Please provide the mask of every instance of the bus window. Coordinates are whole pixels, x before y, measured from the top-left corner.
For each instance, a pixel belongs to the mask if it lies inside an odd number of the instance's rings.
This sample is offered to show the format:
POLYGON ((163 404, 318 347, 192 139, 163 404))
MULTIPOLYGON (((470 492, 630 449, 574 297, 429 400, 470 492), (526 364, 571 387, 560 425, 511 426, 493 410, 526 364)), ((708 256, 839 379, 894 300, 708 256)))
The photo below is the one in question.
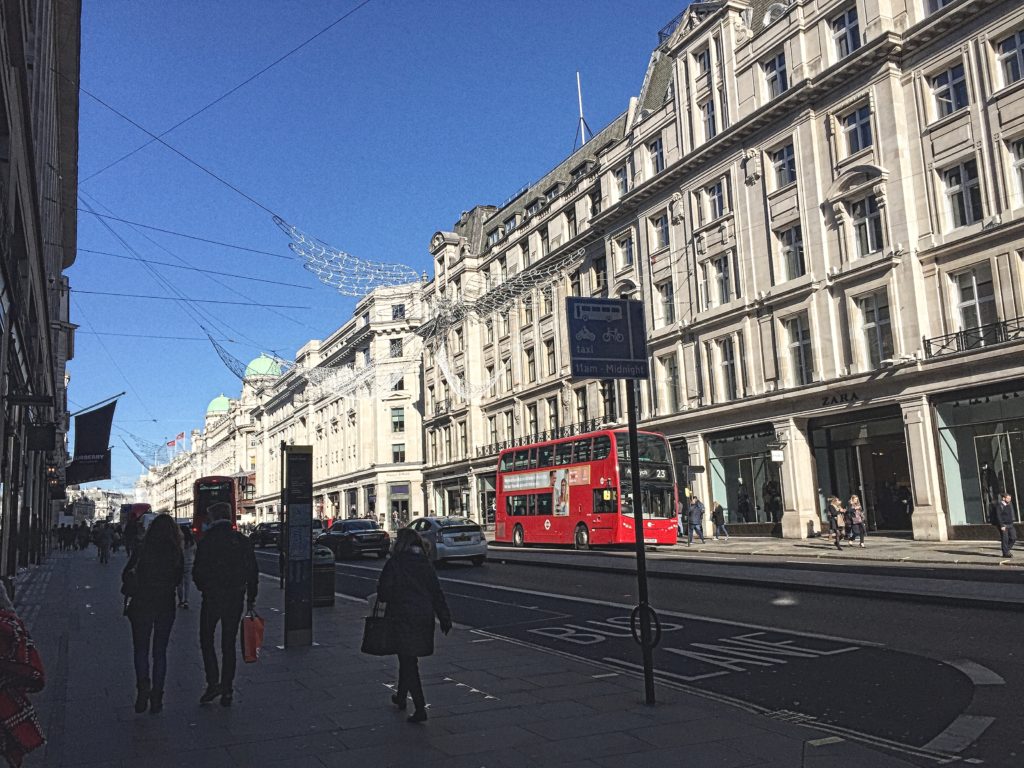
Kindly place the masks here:
POLYGON ((591 457, 591 441, 588 437, 588 439, 579 440, 575 441, 574 458, 574 462, 578 463, 583 462, 590 461, 591 457))
POLYGON ((555 450, 555 464, 562 465, 572 463, 572 442, 564 442, 556 445, 555 450))
POLYGON ((553 445, 547 444, 549 445, 543 445, 539 447, 538 456, 538 468, 544 468, 552 465, 552 461, 554 449, 553 445))
POLYGON ((594 501, 593 508, 595 514, 615 513, 617 510, 616 502, 617 492, 613 489, 594 489, 594 501))
POLYGON ((552 495, 549 493, 543 493, 536 496, 536 504, 537 502, 536 514, 540 515, 549 516, 553 514, 552 495))
POLYGON ((524 505, 524 514, 532 516, 536 514, 536 503, 534 494, 529 494, 521 497, 524 505))
POLYGON ((506 498, 506 513, 510 516, 521 516, 525 514, 524 508, 522 502, 522 497, 510 496, 506 498))
POLYGON ((537 448, 531 448, 529 454, 529 469, 536 469, 538 465, 538 453, 537 448))
POLYGON ((514 459, 514 452, 508 452, 501 456, 499 471, 509 471, 513 469, 514 459))
POLYGON ((515 452, 515 459, 514 468, 517 470, 527 469, 529 461, 529 450, 519 450, 515 452))
MULTIPOLYGON (((668 463, 669 459, 665 439, 660 436, 645 434, 638 434, 637 436, 640 462, 668 463)), ((616 432, 617 442, 617 452, 620 460, 625 461, 630 460, 628 432, 616 432)))
POLYGON ((606 435, 599 435, 594 439, 592 460, 599 460, 607 458, 609 456, 611 445, 610 438, 606 435))

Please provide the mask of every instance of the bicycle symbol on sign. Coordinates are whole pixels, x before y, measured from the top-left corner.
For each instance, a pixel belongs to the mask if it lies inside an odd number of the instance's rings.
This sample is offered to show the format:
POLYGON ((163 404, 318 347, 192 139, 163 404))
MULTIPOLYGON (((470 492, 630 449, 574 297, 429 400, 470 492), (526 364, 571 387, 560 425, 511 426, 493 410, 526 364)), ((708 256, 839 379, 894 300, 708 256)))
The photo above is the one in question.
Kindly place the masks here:
POLYGON ((603 334, 602 338, 605 343, 615 342, 620 344, 624 339, 624 337, 620 330, 616 328, 608 328, 603 334))

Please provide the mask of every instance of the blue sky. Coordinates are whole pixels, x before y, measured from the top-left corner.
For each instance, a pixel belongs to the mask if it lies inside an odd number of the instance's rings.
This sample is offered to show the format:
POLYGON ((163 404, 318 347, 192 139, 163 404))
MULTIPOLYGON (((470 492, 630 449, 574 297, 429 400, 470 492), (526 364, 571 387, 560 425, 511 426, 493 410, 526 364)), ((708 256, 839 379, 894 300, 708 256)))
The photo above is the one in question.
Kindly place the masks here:
MULTIPOLYGON (((587 121, 596 132, 626 108, 630 96, 637 94, 659 29, 685 8, 685 0, 496 3, 492 2, 373 0, 345 21, 231 96, 164 138, 299 228, 357 256, 429 269, 428 239, 475 204, 497 204, 571 154, 577 121, 575 71, 581 72, 587 121)), ((77 260, 68 272, 73 289, 166 296, 170 290, 139 263, 107 253, 142 257, 289 283, 295 287, 226 278, 155 265, 153 269, 190 298, 244 302, 240 305, 204 304, 202 323, 244 362, 269 349, 288 357, 309 338, 322 338, 349 318, 353 302, 319 283, 290 255, 286 238, 263 211, 156 142, 80 185, 80 193, 97 212, 280 255, 255 254, 145 230, 79 213, 77 260), (268 303, 307 308, 269 310, 268 303)), ((82 23, 82 87, 158 134, 256 72, 357 5, 358 1, 267 0, 173 3, 132 0, 85 0, 82 23)), ((112 486, 128 486, 141 469, 119 440, 127 432, 156 443, 201 425, 206 405, 217 394, 237 395, 240 383, 219 360, 197 321, 175 302, 73 293, 72 321, 80 325, 69 393, 73 410, 126 390, 116 410, 112 486), (186 337, 191 340, 147 339, 108 335, 115 333, 186 337)), ((147 136, 82 93, 80 127, 80 178, 84 179, 146 141, 147 136)))

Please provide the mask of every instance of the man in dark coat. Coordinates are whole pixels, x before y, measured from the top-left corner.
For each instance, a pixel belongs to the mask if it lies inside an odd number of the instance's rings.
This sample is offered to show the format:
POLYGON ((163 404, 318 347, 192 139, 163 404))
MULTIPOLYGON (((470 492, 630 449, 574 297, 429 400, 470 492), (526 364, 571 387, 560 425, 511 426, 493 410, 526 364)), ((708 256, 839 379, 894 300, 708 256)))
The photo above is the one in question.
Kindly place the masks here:
POLYGON ((236 665, 236 642, 243 611, 243 598, 246 598, 248 609, 253 610, 258 590, 258 570, 254 551, 250 540, 231 526, 231 505, 221 502, 208 507, 209 527, 197 546, 192 569, 193 581, 202 595, 199 635, 207 685, 199 703, 208 703, 219 697, 222 706, 231 706, 233 698, 233 682, 236 665), (218 661, 214 646, 214 636, 218 622, 221 626, 222 669, 218 669, 218 661))
POLYGON ((1012 549, 1017 539, 1014 524, 1016 520, 1016 514, 1011 495, 1007 493, 1002 493, 997 501, 992 503, 989 510, 990 522, 999 529, 1003 557, 1012 557, 1012 549))
POLYGON ((399 664, 398 690, 391 700, 401 709, 405 709, 407 696, 411 695, 415 709, 414 713, 408 718, 409 722, 421 722, 427 719, 424 695, 418 669, 418 657, 433 655, 434 646, 435 614, 445 635, 452 627, 451 616, 432 563, 425 555, 422 540, 416 532, 406 528, 398 532, 392 554, 382 571, 377 586, 377 599, 386 604, 385 617, 390 620, 392 635, 399 664))
POLYGON ((689 524, 687 545, 692 544, 694 532, 696 532, 700 539, 702 544, 706 543, 703 534, 703 523, 705 511, 705 507, 701 501, 695 496, 691 496, 689 508, 689 524))

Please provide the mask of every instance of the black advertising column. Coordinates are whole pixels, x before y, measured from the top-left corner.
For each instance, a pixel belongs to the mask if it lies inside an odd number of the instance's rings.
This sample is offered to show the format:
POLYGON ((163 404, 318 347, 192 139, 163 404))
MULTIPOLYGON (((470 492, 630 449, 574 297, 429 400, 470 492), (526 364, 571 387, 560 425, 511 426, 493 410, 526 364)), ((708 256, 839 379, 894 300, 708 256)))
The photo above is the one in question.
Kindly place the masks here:
POLYGON ((312 609, 313 605, 312 554, 312 446, 285 446, 285 486, 283 495, 286 511, 284 531, 287 543, 285 594, 285 647, 312 645, 312 609))

